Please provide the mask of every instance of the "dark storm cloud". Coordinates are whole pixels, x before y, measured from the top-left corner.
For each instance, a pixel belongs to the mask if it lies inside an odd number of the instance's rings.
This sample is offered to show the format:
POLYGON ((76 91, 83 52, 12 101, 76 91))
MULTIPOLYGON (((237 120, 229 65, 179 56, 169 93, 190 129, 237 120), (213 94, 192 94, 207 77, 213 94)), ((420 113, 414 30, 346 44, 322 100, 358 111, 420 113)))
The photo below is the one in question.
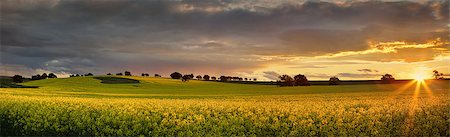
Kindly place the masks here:
POLYGON ((133 67, 137 70, 145 70, 167 72, 177 68, 187 71, 202 70, 212 70, 217 73, 228 73, 233 71, 254 69, 264 66, 267 62, 261 61, 250 55, 285 55, 308 56, 339 52, 364 50, 368 48, 367 41, 394 41, 401 40, 419 42, 437 38, 448 39, 448 2, 444 0, 419 3, 405 1, 395 2, 372 1, 364 2, 349 2, 342 4, 325 2, 287 3, 273 3, 270 7, 246 5, 241 1, 126 1, 117 0, 109 1, 93 0, 89 1, 73 0, 68 1, 50 0, 31 1, 23 0, 2 0, 1 11, 1 55, 3 64, 20 64, 32 68, 44 68, 61 71, 80 72, 85 66, 85 71, 99 71, 103 68, 112 71, 133 67), (57 67, 46 66, 45 64, 55 60, 67 63, 49 64, 57 67), (76 60, 89 60, 88 65, 76 60))

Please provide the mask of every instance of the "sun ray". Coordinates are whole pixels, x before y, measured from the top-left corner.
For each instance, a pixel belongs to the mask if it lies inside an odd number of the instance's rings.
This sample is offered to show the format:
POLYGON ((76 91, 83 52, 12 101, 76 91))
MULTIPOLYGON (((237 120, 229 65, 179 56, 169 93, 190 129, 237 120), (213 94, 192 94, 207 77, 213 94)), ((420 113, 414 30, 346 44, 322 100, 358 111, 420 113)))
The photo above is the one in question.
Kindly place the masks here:
POLYGON ((395 90, 391 96, 392 97, 396 96, 402 93, 415 84, 417 81, 413 80, 410 81, 406 84, 402 86, 396 90, 395 90))
POLYGON ((413 127, 414 125, 414 116, 416 109, 418 106, 418 99, 420 91, 421 84, 422 82, 420 81, 415 82, 417 83, 414 92, 414 94, 411 101, 405 121, 405 126, 404 133, 405 135, 409 135, 409 133, 413 127))
POLYGON ((424 81, 425 82, 421 82, 421 84, 424 88, 425 92, 427 93, 429 97, 433 97, 433 94, 427 83, 424 81))

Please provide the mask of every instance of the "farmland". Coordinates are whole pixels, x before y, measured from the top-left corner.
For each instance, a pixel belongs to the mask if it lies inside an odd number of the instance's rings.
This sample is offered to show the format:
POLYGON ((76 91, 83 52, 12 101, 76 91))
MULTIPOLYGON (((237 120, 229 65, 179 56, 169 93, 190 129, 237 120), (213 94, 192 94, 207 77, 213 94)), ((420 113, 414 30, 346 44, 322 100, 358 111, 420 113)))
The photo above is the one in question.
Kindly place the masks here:
POLYGON ((351 85, 329 86, 289 87, 278 87, 271 85, 260 85, 238 84, 192 80, 188 82, 163 78, 135 77, 121 77, 122 79, 113 79, 89 77, 74 77, 61 79, 47 79, 23 83, 24 86, 39 86, 39 88, 0 88, 0 135, 42 135, 47 136, 58 135, 63 136, 78 135, 135 136, 143 135, 148 136, 322 136, 331 135, 340 136, 344 135, 351 136, 450 136, 450 102, 449 81, 426 81, 427 85, 413 81, 408 83, 394 84, 351 85), (120 83, 126 79, 140 80, 137 82, 120 83))

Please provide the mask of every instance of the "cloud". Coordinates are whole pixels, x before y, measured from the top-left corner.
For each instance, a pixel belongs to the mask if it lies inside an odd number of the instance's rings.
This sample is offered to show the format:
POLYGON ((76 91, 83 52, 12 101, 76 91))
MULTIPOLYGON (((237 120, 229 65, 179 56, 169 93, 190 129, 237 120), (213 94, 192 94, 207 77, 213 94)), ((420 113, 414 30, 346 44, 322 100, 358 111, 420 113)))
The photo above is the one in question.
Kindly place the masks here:
POLYGON ((23 65, 15 65, 7 64, 4 64, 0 65, 0 76, 11 76, 19 74, 25 77, 32 78, 30 77, 37 74, 41 74, 45 73, 50 74, 48 73, 53 73, 59 77, 67 77, 71 74, 70 73, 62 71, 53 71, 42 69, 35 69, 29 68, 23 65))
POLYGON ((361 73, 338 73, 337 77, 338 75, 338 77, 353 78, 368 78, 381 77, 381 74, 377 74, 361 73))
POLYGON ((370 48, 366 50, 360 51, 352 51, 340 52, 335 54, 331 54, 324 56, 319 56, 324 58, 347 59, 357 59, 374 61, 387 62, 397 61, 412 62, 416 62, 423 61, 432 60, 436 57, 442 55, 448 55, 450 52, 450 42, 446 41, 441 41, 439 37, 438 39, 429 41, 425 43, 411 43, 399 41, 389 42, 381 42, 377 44, 370 44, 370 48))
POLYGON ((380 72, 378 70, 366 69, 358 69, 357 71, 368 73, 375 72, 380 72))
MULTIPOLYGON (((2 63, 20 65, 28 68, 75 73, 104 73, 124 70, 163 73, 179 70, 188 72, 226 74, 263 68, 271 64, 279 64, 290 63, 285 59, 265 60, 262 56, 269 57, 276 56, 316 57, 327 56, 340 61, 349 59, 383 61, 400 61, 413 62, 431 60, 439 56, 447 54, 448 46, 412 47, 386 47, 382 50, 371 45, 385 42, 402 41, 410 45, 419 45, 440 38, 442 42, 448 42, 448 1, 415 2, 411 1, 358 1, 338 2, 316 1, 207 1, 186 0, 176 1, 127 1, 115 0, 111 1, 95 0, 88 1, 74 0, 69 1, 51 0, 30 1, 26 0, 3 0, 1 6, 1 49, 2 63), (396 52, 384 52, 391 48, 396 52), (90 60, 89 64, 82 60, 90 60)), ((319 68, 323 65, 308 64, 302 67, 319 68)))
POLYGON ((263 72, 263 77, 264 77, 270 80, 278 80, 280 75, 281 74, 276 73, 278 72, 270 71, 265 71, 267 72, 263 72))

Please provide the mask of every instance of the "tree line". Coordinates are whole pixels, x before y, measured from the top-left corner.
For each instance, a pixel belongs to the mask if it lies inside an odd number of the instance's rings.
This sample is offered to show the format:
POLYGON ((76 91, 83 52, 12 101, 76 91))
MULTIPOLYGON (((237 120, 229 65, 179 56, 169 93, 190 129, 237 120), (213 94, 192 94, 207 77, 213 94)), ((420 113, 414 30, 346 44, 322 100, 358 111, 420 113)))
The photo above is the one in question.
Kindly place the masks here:
MULTIPOLYGON (((218 78, 214 76, 204 75, 197 75, 195 78, 198 80, 204 80, 208 81, 213 80, 211 81, 216 81, 218 80, 223 82, 232 81, 245 81, 252 80, 251 78, 245 78, 234 76, 221 76, 218 78)), ((194 74, 184 74, 184 75, 178 72, 174 72, 170 74, 170 77, 173 79, 180 79, 184 82, 188 81, 192 79, 194 79, 194 74)), ((256 81, 258 79, 254 78, 253 79, 253 81, 256 81)))
MULTIPOLYGON (((306 76, 301 74, 296 75, 292 77, 286 74, 279 76, 277 81, 278 85, 283 86, 311 86, 306 76)), ((221 76, 218 78, 214 76, 204 75, 198 75, 195 77, 197 80, 216 81, 226 82, 229 81, 257 81, 257 78, 245 78, 234 76, 221 76)), ((169 75, 173 79, 180 79, 184 82, 194 79, 194 74, 186 74, 184 75, 178 72, 174 72, 169 75)), ((42 75, 38 74, 31 77, 31 80, 37 80, 51 78, 58 78, 53 72, 48 74, 44 73, 42 75)), ((390 74, 384 74, 380 79, 382 83, 388 84, 394 82, 395 80, 394 76, 390 74)), ((444 74, 436 70, 433 70, 433 78, 437 80, 444 79, 444 74)), ((335 76, 329 78, 329 85, 340 85, 340 79, 335 76)), ((14 75, 12 78, 14 83, 22 83, 24 78, 20 75, 14 75)), ((91 72, 86 74, 72 74, 68 77, 91 76, 95 76, 91 72)), ((128 76, 132 76, 131 71, 126 71, 123 73, 117 73, 114 75, 121 76, 123 75, 128 76)), ((151 76, 147 73, 142 73, 141 76, 146 77, 151 76)), ((154 77, 161 77, 161 74, 154 74, 154 77)), ((110 72, 105 75, 112 75, 110 72)))

